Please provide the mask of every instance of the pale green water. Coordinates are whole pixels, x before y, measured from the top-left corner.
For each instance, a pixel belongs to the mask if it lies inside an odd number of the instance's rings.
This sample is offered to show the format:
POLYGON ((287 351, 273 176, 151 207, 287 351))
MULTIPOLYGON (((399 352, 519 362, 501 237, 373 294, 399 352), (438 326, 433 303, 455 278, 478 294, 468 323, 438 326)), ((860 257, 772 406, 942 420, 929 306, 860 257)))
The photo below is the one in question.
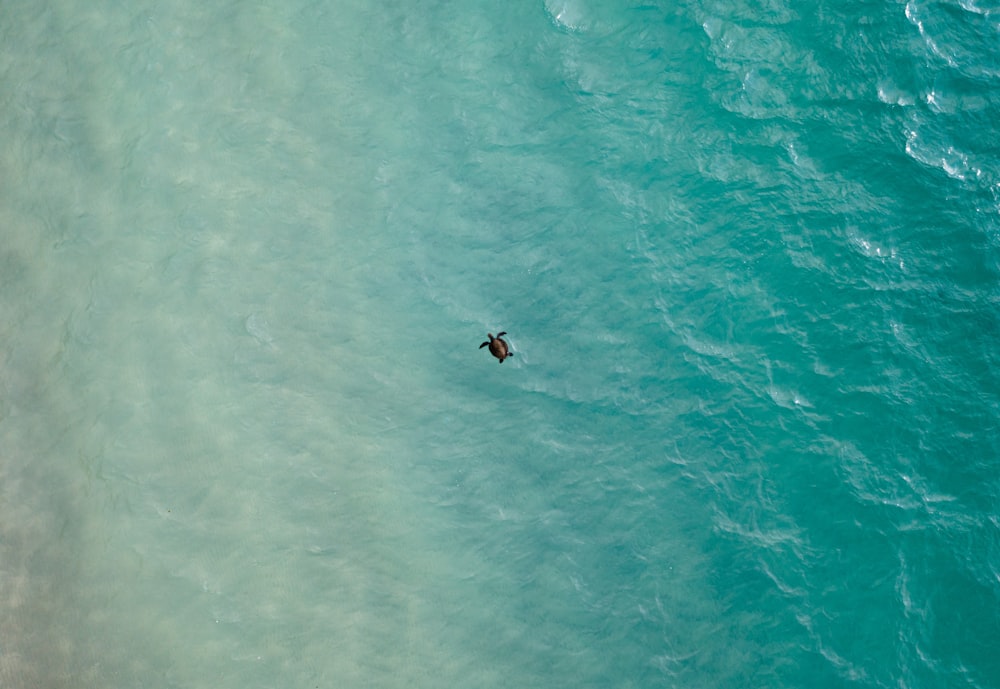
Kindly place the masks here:
POLYGON ((0 20, 0 685, 14 687, 987 687, 1000 686, 1000 437, 998 185, 1000 14, 974 4, 792 5, 726 2, 619 6, 596 2, 211 4, 4 3, 0 20), (499 367, 478 343, 505 329, 516 355, 499 367))

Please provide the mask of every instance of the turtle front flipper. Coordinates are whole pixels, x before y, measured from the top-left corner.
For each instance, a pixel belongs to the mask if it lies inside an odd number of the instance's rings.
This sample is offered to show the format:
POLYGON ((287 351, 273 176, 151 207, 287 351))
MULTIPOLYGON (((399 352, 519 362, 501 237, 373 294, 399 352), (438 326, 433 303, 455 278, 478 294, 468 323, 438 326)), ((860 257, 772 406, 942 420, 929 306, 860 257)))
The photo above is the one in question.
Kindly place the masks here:
POLYGON ((505 330, 504 332, 500 332, 496 337, 501 337, 507 334, 505 330))
POLYGON ((484 342, 479 346, 480 349, 484 347, 489 345, 491 343, 488 341, 484 342))

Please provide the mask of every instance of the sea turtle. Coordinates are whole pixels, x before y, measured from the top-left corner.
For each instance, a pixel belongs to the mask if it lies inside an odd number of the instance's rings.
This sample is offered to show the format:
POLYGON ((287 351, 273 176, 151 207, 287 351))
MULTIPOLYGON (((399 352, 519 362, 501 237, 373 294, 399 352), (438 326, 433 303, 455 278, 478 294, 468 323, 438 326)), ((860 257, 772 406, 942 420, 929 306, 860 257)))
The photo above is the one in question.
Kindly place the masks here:
POLYGON ((501 364, 506 357, 514 355, 510 351, 507 342, 501 339, 507 332, 501 332, 495 337, 488 332, 489 340, 480 345, 480 349, 488 345, 490 353, 497 358, 501 364))

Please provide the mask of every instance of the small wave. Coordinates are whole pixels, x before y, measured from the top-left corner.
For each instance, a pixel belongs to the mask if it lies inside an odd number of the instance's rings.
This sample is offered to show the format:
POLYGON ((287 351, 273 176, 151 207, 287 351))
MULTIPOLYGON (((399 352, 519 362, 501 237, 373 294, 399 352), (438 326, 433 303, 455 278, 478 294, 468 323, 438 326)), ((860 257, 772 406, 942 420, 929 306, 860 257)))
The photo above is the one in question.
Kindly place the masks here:
POLYGON ((895 247, 887 246, 871 238, 862 235, 858 228, 851 228, 846 235, 851 247, 864 257, 893 265, 901 269, 905 268, 905 262, 895 247))
POLYGON ((949 67, 972 79, 1000 77, 1000 71, 994 66, 1000 63, 996 38, 1000 25, 993 19, 994 11, 982 10, 970 2, 959 2, 957 9, 965 11, 956 13, 956 5, 941 3, 925 3, 918 0, 909 0, 905 8, 905 16, 917 30, 930 53, 949 67))
POLYGON ((547 0, 545 4, 545 9, 550 19, 558 28, 572 32, 581 31, 584 27, 584 14, 578 3, 575 3, 570 0, 547 0))
POLYGON ((767 388, 767 392, 774 403, 783 408, 792 410, 802 408, 812 408, 813 406, 805 396, 794 390, 779 388, 772 385, 767 388))
POLYGON ((877 94, 880 102, 888 105, 911 106, 916 103, 916 97, 910 93, 894 84, 882 80, 877 87, 877 94))
POLYGON ((270 328, 265 318, 258 312, 254 312, 247 317, 244 324, 247 333, 253 337, 258 343, 271 349, 275 349, 274 339, 270 331, 270 328))
POLYGON ((907 134, 907 141, 904 148, 908 156, 914 160, 926 166, 939 169, 953 179, 965 182, 979 181, 983 176, 983 171, 981 167, 973 163, 971 156, 954 145, 939 141, 935 142, 922 135, 919 129, 912 129, 907 134))
POLYGON ((958 4, 960 7, 968 12, 989 17, 1000 13, 1000 8, 996 7, 989 8, 979 7, 975 1, 971 0, 958 0, 958 4))

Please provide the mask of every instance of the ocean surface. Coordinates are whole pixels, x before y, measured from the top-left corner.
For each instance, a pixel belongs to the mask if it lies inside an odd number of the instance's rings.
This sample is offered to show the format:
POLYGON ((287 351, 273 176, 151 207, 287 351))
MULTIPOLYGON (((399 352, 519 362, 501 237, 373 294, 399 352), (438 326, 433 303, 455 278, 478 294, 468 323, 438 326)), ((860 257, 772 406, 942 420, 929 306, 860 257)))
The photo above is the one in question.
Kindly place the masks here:
POLYGON ((626 2, 601 0, 421 1, 4 0, 0 5, 0 687, 15 689, 452 689, 997 688, 1000 684, 1000 7, 982 0, 697 0, 626 2), (502 330, 515 354, 500 366, 479 343, 502 330))

